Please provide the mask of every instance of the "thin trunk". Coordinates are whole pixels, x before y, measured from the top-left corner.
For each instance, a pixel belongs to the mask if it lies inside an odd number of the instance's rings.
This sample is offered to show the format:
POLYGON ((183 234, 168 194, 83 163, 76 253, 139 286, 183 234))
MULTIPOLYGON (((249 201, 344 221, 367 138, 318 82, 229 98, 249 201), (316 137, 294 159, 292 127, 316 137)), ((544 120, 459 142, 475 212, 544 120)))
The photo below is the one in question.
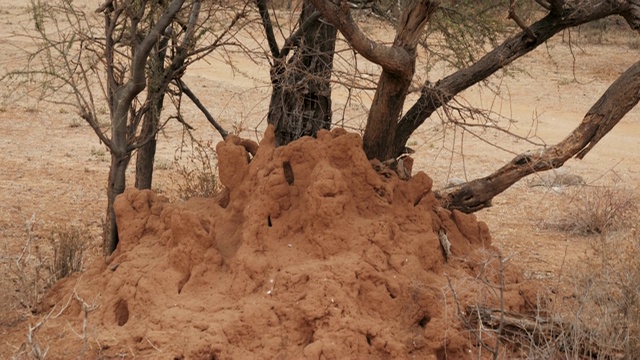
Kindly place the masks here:
POLYGON ((126 170, 132 153, 127 149, 128 143, 128 124, 129 106, 130 102, 124 101, 129 95, 130 87, 125 85, 120 87, 115 93, 113 97, 115 107, 112 122, 112 134, 111 139, 113 147, 110 148, 111 156, 111 163, 108 181, 107 195, 108 199, 107 210, 107 224, 108 228, 104 231, 110 236, 104 238, 104 244, 103 249, 108 256, 116 249, 119 239, 114 210, 113 205, 116 197, 124 192, 126 184, 126 170))
POLYGON ((153 177, 154 163, 157 143, 156 136, 159 119, 159 112, 151 110, 149 110, 144 117, 141 129, 140 138, 144 140, 148 140, 148 142, 137 150, 136 161, 135 187, 138 189, 151 189, 153 177))
POLYGON ((115 198, 124 192, 126 184, 126 171, 130 158, 130 154, 125 156, 119 156, 113 153, 111 154, 111 163, 107 193, 108 202, 107 207, 107 217, 105 233, 104 241, 103 248, 106 256, 114 252, 119 242, 119 239, 114 208, 115 198))
POLYGON ((168 42, 168 37, 164 37, 155 48, 155 56, 150 57, 149 79, 148 92, 149 109, 144 115, 140 136, 141 141, 146 143, 138 149, 136 159, 136 164, 135 187, 139 189, 151 189, 153 177, 154 164, 157 142, 156 138, 160 116, 162 111, 164 96, 165 92, 163 84, 164 77, 166 76, 164 64, 166 53, 166 46, 168 42))
MULTIPOLYGON (((331 124, 331 94, 330 81, 333 64, 333 58, 335 50, 336 30, 332 25, 321 22, 317 17, 311 25, 306 28, 292 57, 288 60, 284 58, 275 58, 272 70, 272 78, 273 88, 268 118, 268 122, 276 126, 276 145, 284 145, 303 136, 315 136, 319 129, 329 129, 331 124)), ((305 1, 299 23, 301 27, 314 14, 315 10, 309 1, 305 1)))

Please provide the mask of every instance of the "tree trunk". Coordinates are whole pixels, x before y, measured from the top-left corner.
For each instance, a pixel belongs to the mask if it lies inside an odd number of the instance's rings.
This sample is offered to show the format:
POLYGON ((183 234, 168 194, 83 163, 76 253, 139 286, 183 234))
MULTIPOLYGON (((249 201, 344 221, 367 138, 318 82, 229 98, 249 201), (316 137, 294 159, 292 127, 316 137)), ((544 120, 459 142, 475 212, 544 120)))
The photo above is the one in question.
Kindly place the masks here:
POLYGON ((383 69, 369 114, 363 140, 365 153, 369 159, 377 158, 382 161, 395 157, 393 146, 397 125, 401 115, 403 107, 415 70, 416 55, 415 49, 422 30, 438 6, 438 2, 424 1, 416 1, 406 9, 402 16, 393 46, 402 50, 406 58, 401 72, 393 71, 383 64, 383 69))
POLYGON ((413 68, 411 71, 411 77, 406 77, 400 76, 384 71, 381 75, 368 117, 363 139, 363 144, 364 150, 369 159, 377 158, 381 161, 394 157, 391 151, 397 123, 401 113, 411 81, 413 73, 413 68))
MULTIPOLYGON (((273 87, 267 123, 275 125, 276 145, 284 145, 303 136, 315 136, 319 129, 329 129, 331 124, 331 92, 330 83, 336 39, 336 29, 332 25, 322 22, 316 15, 310 25, 306 24, 297 48, 292 57, 287 60, 284 56, 274 59, 271 74, 273 87)), ((305 0, 299 22, 300 28, 316 11, 309 1, 305 0)))
POLYGON ((140 138, 147 142, 137 150, 136 161, 135 187, 138 189, 151 189, 153 177, 154 164, 157 142, 156 135, 159 117, 159 113, 155 111, 151 110, 145 113, 140 135, 140 138))
POLYGON ((507 164, 489 176, 471 181, 463 185, 442 191, 438 195, 443 201, 445 207, 469 213, 491 206, 491 200, 499 194, 527 175, 560 167, 568 160, 573 157, 581 159, 640 101, 640 62, 637 62, 621 75, 606 91, 587 113, 581 124, 562 141, 556 145, 537 151, 526 152, 517 156, 507 164))
POLYGON ((395 131, 414 72, 416 59, 415 50, 420 36, 426 24, 439 5, 438 1, 422 0, 413 0, 403 13, 397 29, 395 40, 391 47, 371 40, 358 26, 351 16, 350 8, 347 2, 336 3, 325 0, 308 0, 321 12, 323 16, 339 29, 341 33, 354 49, 367 59, 381 66, 383 70, 369 114, 364 136, 364 148, 368 158, 377 158, 381 160, 387 160, 392 152, 391 145, 394 138, 395 131))
POLYGON ((154 164, 157 142, 156 138, 157 134, 159 121, 162 110, 165 91, 163 84, 163 78, 167 75, 165 72, 164 63, 166 52, 167 37, 163 37, 156 48, 156 55, 150 57, 149 82, 147 100, 149 104, 149 109, 144 115, 140 136, 140 141, 144 143, 138 150, 136 158, 136 164, 135 187, 139 189, 151 189, 153 177, 154 164))
POLYGON ((108 228, 104 231, 110 236, 104 238, 103 248, 106 255, 110 255, 116 248, 119 240, 115 214, 113 206, 117 196, 124 192, 126 184, 126 170, 131 157, 131 153, 128 148, 128 120, 130 104, 134 100, 131 91, 131 86, 124 85, 118 88, 115 92, 113 99, 114 109, 112 118, 111 135, 112 148, 110 148, 111 156, 111 163, 108 181, 107 195, 108 199, 107 210, 107 224, 108 228))
POLYGON ((129 152, 123 156, 119 155, 112 152, 111 157, 111 165, 109 174, 107 194, 108 201, 107 208, 107 218, 104 231, 104 241, 103 248, 105 255, 109 255, 114 252, 119 242, 119 239, 114 208, 114 204, 116 197, 124 192, 126 184, 126 170, 131 157, 129 152))

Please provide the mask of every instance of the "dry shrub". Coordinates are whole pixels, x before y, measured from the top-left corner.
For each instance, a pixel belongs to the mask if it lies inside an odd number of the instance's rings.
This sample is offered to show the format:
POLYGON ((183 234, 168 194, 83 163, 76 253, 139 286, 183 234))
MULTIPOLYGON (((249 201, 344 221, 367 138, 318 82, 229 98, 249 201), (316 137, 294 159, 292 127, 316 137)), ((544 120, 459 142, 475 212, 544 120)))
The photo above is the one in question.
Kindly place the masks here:
POLYGON ((182 200, 187 200, 193 197, 210 197, 216 194, 221 188, 217 176, 217 162, 216 153, 211 141, 204 143, 194 142, 193 150, 190 154, 186 156, 186 164, 179 162, 180 158, 175 160, 175 166, 176 172, 170 176, 174 184, 176 184, 177 197, 182 200))
POLYGON ((547 226, 580 235, 603 234, 624 229, 635 221, 638 213, 634 194, 628 189, 615 185, 610 187, 606 186, 586 186, 570 191, 566 209, 562 209, 563 214, 553 221, 547 221, 547 226))
POLYGON ((82 271, 83 255, 87 231, 87 226, 61 225, 51 225, 44 240, 35 230, 36 221, 34 216, 26 222, 26 240, 19 254, 11 259, 9 265, 9 276, 14 287, 14 300, 23 308, 33 311, 40 302, 46 290, 58 280, 68 276, 72 273, 82 271), (41 246, 46 244, 50 246, 41 246))
POLYGON ((603 235, 593 241, 593 249, 596 256, 586 260, 573 271, 573 277, 569 279, 573 293, 565 299, 564 309, 556 315, 564 320, 563 333, 556 339, 554 349, 562 351, 567 358, 620 359, 640 359, 640 290, 637 285, 640 281, 640 242, 636 236, 625 236, 611 239, 603 235))
POLYGON ((50 230, 49 240, 53 251, 53 256, 49 271, 51 278, 54 282, 58 280, 66 277, 75 272, 81 272, 83 264, 83 256, 85 248, 85 238, 88 231, 87 226, 57 225, 53 225, 50 230))
POLYGON ((571 276, 560 278, 553 297, 542 296, 538 300, 538 311, 534 314, 517 314, 496 310, 490 311, 480 309, 477 317, 482 319, 484 334, 500 325, 497 332, 506 343, 510 353, 505 356, 494 356, 494 358, 539 359, 640 359, 640 290, 637 285, 640 281, 640 240, 632 231, 616 238, 610 238, 605 235, 592 239, 593 253, 578 265, 571 269, 571 276))

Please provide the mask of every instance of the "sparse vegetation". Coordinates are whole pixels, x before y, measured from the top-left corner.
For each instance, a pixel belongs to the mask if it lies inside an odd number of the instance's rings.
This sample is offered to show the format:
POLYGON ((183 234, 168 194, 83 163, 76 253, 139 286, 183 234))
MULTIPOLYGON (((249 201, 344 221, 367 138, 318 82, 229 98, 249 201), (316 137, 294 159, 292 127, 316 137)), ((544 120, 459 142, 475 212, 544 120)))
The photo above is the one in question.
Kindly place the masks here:
POLYGON ((38 235, 42 232, 35 230, 37 223, 35 214, 25 223, 26 231, 26 238, 20 254, 9 263, 10 276, 15 287, 14 300, 23 308, 30 312, 34 310, 41 300, 46 290, 58 280, 67 277, 73 273, 82 271, 84 250, 87 242, 87 226, 81 226, 52 224, 49 228, 45 237, 38 235))
POLYGON ((621 230, 631 225, 638 215, 638 210, 633 192, 623 187, 616 185, 612 186, 590 186, 580 187, 569 192, 566 208, 560 218, 547 222, 553 227, 579 235, 605 234, 621 230))
POLYGON ((105 149, 101 147, 92 147, 91 152, 90 151, 91 156, 102 162, 108 161, 107 153, 105 149))
POLYGON ((195 142, 191 152, 183 159, 177 158, 174 163, 175 174, 171 175, 176 188, 176 197, 182 200, 187 200, 193 197, 210 197, 214 195, 219 191, 221 186, 218 182, 217 177, 217 161, 212 142, 209 141, 204 143, 195 142))
MULTIPOLYGON (((20 254, 11 259, 6 268, 9 270, 0 282, 3 286, 0 298, 0 326, 12 326, 36 313, 38 307, 47 291, 55 282, 83 269, 84 252, 88 239, 88 227, 84 225, 79 226, 66 224, 51 224, 40 231, 35 227, 43 227, 34 214, 30 219, 25 222, 25 241, 22 247, 20 254)), ((45 340, 39 338, 38 331, 48 320, 52 316, 59 316, 68 307, 68 303, 55 315, 51 312, 40 318, 35 317, 29 320, 25 340, 15 352, 13 358, 28 358, 43 359, 47 358, 49 347, 45 340)), ((88 311, 83 301, 82 303, 86 318, 88 311)), ((86 326, 83 340, 86 342, 86 326)))
POLYGON ((49 239, 53 252, 52 262, 49 269, 50 278, 53 282, 66 277, 75 272, 81 272, 83 268, 83 257, 88 230, 86 226, 75 226, 64 224, 66 225, 53 225, 50 230, 49 239))
POLYGON ((571 279, 573 290, 570 314, 565 314, 565 318, 570 321, 577 335, 584 339, 590 339, 600 350, 600 359, 613 358, 635 359, 640 357, 640 290, 637 285, 640 281, 640 244, 634 230, 619 236, 602 235, 592 241, 594 255, 585 260, 571 279))

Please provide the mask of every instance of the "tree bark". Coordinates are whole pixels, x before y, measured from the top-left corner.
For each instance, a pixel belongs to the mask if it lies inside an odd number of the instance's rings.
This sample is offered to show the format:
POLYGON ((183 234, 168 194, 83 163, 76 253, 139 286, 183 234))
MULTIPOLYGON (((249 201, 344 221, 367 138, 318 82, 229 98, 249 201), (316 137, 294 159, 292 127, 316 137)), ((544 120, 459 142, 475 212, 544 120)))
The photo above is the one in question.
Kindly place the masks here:
POLYGON ((136 159, 135 187, 138 189, 151 189, 153 178, 154 165, 157 143, 156 137, 160 115, 160 111, 151 108, 144 116, 140 136, 141 139, 146 139, 146 143, 138 149, 136 159))
POLYGON ((310 0, 327 20, 328 19, 363 57, 381 66, 383 69, 369 114, 363 140, 365 152, 370 159, 375 158, 386 160, 392 152, 392 143, 395 136, 396 126, 402 110, 410 84, 414 74, 416 57, 415 48, 422 31, 431 16, 437 8, 439 2, 426 0, 414 0, 405 10, 400 21, 394 42, 392 46, 388 46, 372 41, 361 30, 351 16, 348 2, 344 1, 337 5, 330 1, 324 0, 310 0))
POLYGON ((493 198, 527 175, 538 172, 561 167, 565 162, 573 157, 581 159, 640 101, 640 61, 633 65, 618 78, 592 107, 585 116, 581 124, 562 141, 556 145, 537 151, 531 151, 519 155, 491 175, 470 182, 438 193, 446 208, 459 210, 466 213, 471 213, 490 206, 493 198))
POLYGON ((437 8, 438 3, 429 1, 418 1, 409 6, 403 14, 393 46, 398 49, 397 53, 403 53, 407 59, 403 61, 404 67, 400 73, 394 68, 390 68, 382 64, 383 68, 369 114, 363 139, 364 150, 369 159, 377 158, 382 161, 394 157, 392 146, 398 120, 400 117, 409 87, 414 74, 416 58, 415 49, 419 38, 424 27, 437 8))
POLYGON ((174 75, 166 73, 164 64, 166 55, 166 49, 168 42, 168 37, 164 36, 158 42, 154 48, 152 56, 149 59, 149 83, 147 93, 147 100, 149 107, 144 115, 140 135, 140 141, 145 143, 137 150, 136 163, 135 188, 139 189, 151 189, 153 177, 154 165, 157 142, 156 137, 163 104, 166 87, 163 82, 168 75, 174 75))
MULTIPOLYGON (((331 91, 330 82, 333 65, 333 58, 335 50, 336 30, 332 25, 321 22, 310 2, 305 0, 299 22, 299 27, 304 30, 301 34, 301 38, 294 41, 299 43, 294 54, 287 60, 288 47, 291 42, 287 41, 281 52, 277 48, 274 37, 269 41, 272 54, 274 58, 271 73, 273 87, 267 123, 275 125, 276 145, 284 145, 303 136, 315 136, 319 129, 329 129, 331 124, 331 91)), ((270 21, 265 22, 265 17, 262 13, 266 31, 269 35, 270 21)), ((265 16, 268 21, 268 11, 265 16)))
POLYGON ((119 240, 117 228, 116 218, 114 210, 114 206, 115 198, 124 192, 126 184, 126 170, 131 157, 130 154, 120 155, 111 152, 111 164, 109 174, 109 179, 107 193, 108 202, 107 205, 107 216, 105 233, 104 242, 103 247, 105 255, 110 255, 117 247, 119 240))

